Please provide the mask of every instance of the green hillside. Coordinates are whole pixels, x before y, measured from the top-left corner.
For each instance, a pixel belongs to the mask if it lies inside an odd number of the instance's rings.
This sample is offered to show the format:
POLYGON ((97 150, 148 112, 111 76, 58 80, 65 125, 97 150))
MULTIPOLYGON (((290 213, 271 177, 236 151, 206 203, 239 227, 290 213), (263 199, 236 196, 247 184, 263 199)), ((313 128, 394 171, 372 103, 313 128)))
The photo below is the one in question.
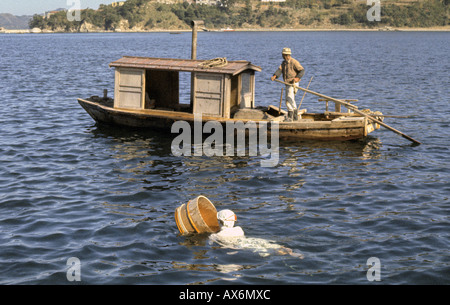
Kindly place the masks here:
POLYGON ((216 5, 202 5, 179 1, 169 4, 165 4, 150 0, 128 0, 121 6, 101 5, 98 10, 88 9, 81 11, 81 21, 69 21, 66 12, 60 12, 47 18, 37 15, 33 16, 29 24, 30 29, 36 27, 44 30, 77 32, 96 31, 129 31, 174 30, 189 29, 189 22, 194 19, 203 19, 208 29, 217 29, 228 27, 239 29, 282 29, 331 28, 368 28, 405 27, 424 28, 449 26, 449 0, 405 0, 401 1, 381 0, 381 21, 368 21, 367 12, 371 7, 366 4, 366 0, 288 0, 276 3, 256 0, 222 0, 216 5))

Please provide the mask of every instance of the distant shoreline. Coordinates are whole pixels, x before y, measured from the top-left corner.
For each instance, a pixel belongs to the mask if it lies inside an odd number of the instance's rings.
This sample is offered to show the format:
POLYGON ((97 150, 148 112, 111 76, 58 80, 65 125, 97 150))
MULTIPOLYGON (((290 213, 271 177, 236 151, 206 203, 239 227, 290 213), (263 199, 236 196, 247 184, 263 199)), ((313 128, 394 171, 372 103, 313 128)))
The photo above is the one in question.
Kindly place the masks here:
MULTIPOLYGON (((450 32, 450 26, 445 26, 441 27, 419 28, 400 27, 402 28, 387 27, 375 28, 322 28, 302 28, 298 29, 280 28, 263 28, 259 29, 251 28, 242 28, 233 30, 230 32, 450 32)), ((0 34, 41 34, 64 33, 160 33, 174 33, 191 32, 191 29, 160 29, 136 31, 101 31, 79 32, 56 31, 35 29, 15 29, 13 30, 5 29, 0 30, 0 34)), ((211 30, 207 32, 229 32, 231 31, 211 30)))

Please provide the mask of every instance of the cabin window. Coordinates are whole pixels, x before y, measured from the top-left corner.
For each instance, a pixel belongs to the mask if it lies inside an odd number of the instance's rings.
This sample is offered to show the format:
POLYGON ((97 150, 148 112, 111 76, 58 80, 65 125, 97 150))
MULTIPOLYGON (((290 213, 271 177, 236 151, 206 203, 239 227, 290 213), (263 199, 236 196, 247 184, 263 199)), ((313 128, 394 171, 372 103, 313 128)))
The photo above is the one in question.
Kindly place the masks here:
POLYGON ((253 89, 252 81, 253 83, 253 73, 249 72, 245 72, 231 77, 231 83, 230 106, 231 115, 240 109, 245 108, 254 108, 253 97, 253 92, 252 87, 253 89))
POLYGON ((245 72, 240 74, 241 83, 240 92, 240 108, 254 108, 254 94, 253 90, 254 86, 253 81, 254 83, 254 72, 245 72))
POLYGON ((191 84, 193 76, 193 73, 187 72, 180 72, 179 75, 179 81, 180 87, 179 91, 180 103, 180 111, 183 111, 192 113, 192 107, 191 88, 191 84))

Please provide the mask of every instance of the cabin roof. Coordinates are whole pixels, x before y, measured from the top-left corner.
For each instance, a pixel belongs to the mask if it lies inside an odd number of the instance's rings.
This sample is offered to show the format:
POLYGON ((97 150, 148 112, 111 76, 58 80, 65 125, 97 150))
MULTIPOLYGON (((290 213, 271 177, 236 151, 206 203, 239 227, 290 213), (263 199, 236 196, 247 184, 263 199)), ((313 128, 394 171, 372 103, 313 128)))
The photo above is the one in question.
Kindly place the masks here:
POLYGON ((181 59, 159 58, 139 57, 125 56, 120 59, 109 64, 110 67, 121 67, 136 68, 158 70, 174 71, 193 72, 197 72, 216 73, 236 75, 246 70, 252 70, 260 72, 261 71, 261 67, 252 64, 248 61, 228 61, 227 65, 220 67, 202 67, 200 64, 206 61, 204 60, 181 59))

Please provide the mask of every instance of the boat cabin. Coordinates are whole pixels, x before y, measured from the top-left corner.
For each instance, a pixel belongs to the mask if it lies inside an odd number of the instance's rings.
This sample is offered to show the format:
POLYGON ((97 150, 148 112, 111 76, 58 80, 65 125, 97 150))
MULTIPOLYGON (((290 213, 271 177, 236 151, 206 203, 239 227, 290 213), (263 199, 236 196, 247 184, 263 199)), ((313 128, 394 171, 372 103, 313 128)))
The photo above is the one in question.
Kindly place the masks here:
POLYGON ((150 109, 180 111, 214 117, 229 118, 238 110, 244 108, 254 108, 255 86, 255 71, 261 71, 260 67, 254 65, 247 61, 228 61, 224 66, 205 66, 203 60, 136 57, 125 56, 120 59, 109 64, 115 68, 115 79, 114 108, 139 110, 150 109), (190 101, 186 104, 180 102, 180 72, 186 72, 191 73, 190 82, 190 101))

